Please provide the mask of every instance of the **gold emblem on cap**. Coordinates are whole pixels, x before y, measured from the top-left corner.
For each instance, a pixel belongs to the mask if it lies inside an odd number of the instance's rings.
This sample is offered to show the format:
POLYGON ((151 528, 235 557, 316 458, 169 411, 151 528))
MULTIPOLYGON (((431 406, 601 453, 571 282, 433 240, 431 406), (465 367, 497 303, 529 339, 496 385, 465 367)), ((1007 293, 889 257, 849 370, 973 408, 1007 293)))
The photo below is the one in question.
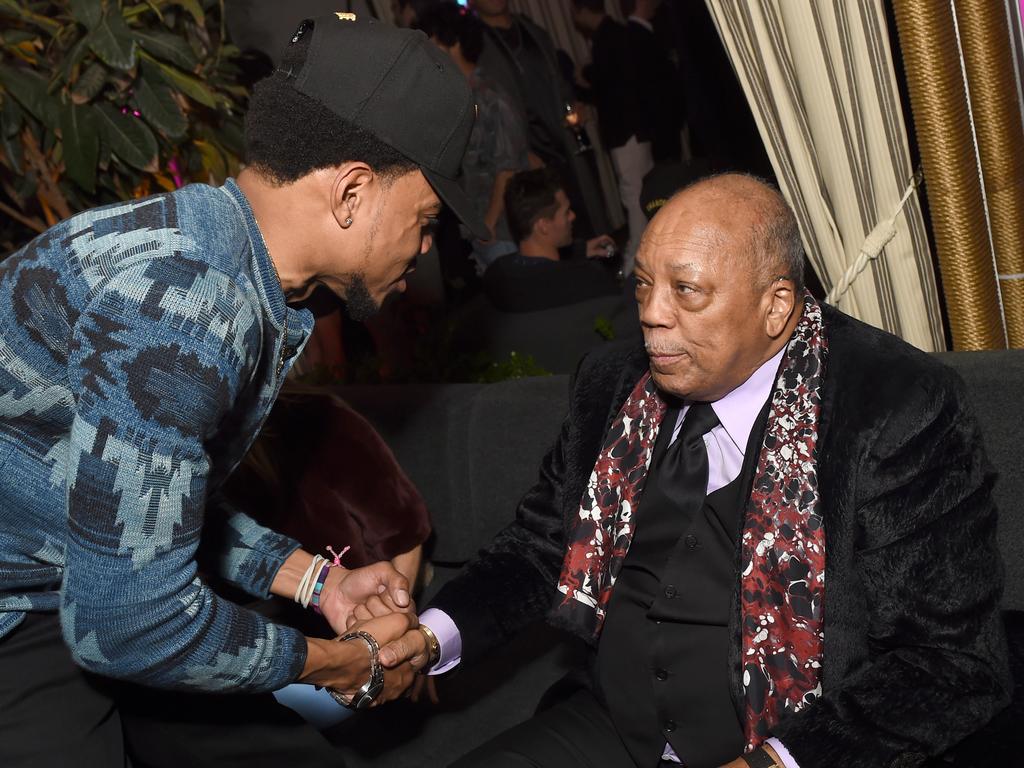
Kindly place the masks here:
POLYGON ((347 12, 336 12, 336 15, 339 20, 353 22, 357 20, 357 17, 355 13, 347 12))

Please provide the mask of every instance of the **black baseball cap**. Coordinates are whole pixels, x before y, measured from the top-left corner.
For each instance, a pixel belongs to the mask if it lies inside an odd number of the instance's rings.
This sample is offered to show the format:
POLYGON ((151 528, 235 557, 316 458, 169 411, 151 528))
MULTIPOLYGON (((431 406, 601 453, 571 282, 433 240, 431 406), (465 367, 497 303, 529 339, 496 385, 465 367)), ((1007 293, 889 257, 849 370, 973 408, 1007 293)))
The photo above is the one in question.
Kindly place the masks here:
POLYGON ((289 73, 294 89, 317 101, 342 118, 366 130, 417 164, 434 191, 476 237, 489 238, 488 229, 456 180, 477 113, 471 89, 457 66, 420 31, 402 29, 354 14, 341 12, 304 20, 292 38, 292 44, 307 34, 310 38, 306 58, 299 71, 289 73))
POLYGON ((685 163, 676 163, 656 166, 643 177, 640 198, 641 207, 649 222, 676 192, 703 178, 732 169, 730 165, 715 158, 695 158, 685 163))

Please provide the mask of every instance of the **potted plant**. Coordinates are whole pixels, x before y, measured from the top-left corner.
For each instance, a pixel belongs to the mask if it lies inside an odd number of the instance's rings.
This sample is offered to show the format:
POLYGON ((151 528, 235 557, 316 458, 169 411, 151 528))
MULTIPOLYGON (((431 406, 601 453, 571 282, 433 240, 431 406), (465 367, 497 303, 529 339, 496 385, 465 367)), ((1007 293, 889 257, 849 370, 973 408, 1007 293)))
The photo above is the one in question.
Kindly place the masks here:
POLYGON ((237 170, 242 150, 241 118, 248 91, 240 82, 240 54, 225 38, 222 0, 65 0, 61 2, 0 1, 0 259, 59 220, 90 207, 175 188, 191 181, 218 183, 237 170))

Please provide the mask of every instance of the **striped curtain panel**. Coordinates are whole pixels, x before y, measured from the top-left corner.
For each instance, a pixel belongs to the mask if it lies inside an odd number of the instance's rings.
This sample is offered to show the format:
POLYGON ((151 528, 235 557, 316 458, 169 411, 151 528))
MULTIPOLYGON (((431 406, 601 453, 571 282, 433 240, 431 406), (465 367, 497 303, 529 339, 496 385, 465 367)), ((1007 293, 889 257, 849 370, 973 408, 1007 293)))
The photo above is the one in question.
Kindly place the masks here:
POLYGON ((883 8, 881 0, 814 0, 805 3, 782 0, 706 0, 754 115, 784 196, 795 210, 809 259, 831 301, 849 314, 900 337, 924 351, 939 351, 946 347, 931 253, 917 196, 883 8))

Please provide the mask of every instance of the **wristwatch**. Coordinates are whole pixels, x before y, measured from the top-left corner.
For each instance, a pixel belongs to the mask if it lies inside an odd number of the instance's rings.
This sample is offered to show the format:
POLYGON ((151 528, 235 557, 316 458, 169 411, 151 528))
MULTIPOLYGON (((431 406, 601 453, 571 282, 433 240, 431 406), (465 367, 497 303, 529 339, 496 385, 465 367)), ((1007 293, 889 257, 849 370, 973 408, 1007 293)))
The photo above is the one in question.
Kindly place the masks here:
POLYGON ((360 710, 369 707, 381 692, 384 686, 384 671, 379 659, 379 645, 371 635, 364 631, 355 631, 342 636, 336 640, 343 642, 360 639, 365 642, 369 648, 371 660, 369 680, 350 698, 346 699, 344 695, 333 689, 328 689, 329 694, 339 703, 351 709, 360 710))
POLYGON ((741 757, 750 768, 779 768, 778 764, 767 750, 760 747, 741 757))
POLYGON ((419 670, 420 674, 427 674, 432 667, 439 661, 441 651, 439 641, 434 633, 425 625, 421 624, 417 627, 425 639, 428 652, 428 659, 423 668, 419 670))

